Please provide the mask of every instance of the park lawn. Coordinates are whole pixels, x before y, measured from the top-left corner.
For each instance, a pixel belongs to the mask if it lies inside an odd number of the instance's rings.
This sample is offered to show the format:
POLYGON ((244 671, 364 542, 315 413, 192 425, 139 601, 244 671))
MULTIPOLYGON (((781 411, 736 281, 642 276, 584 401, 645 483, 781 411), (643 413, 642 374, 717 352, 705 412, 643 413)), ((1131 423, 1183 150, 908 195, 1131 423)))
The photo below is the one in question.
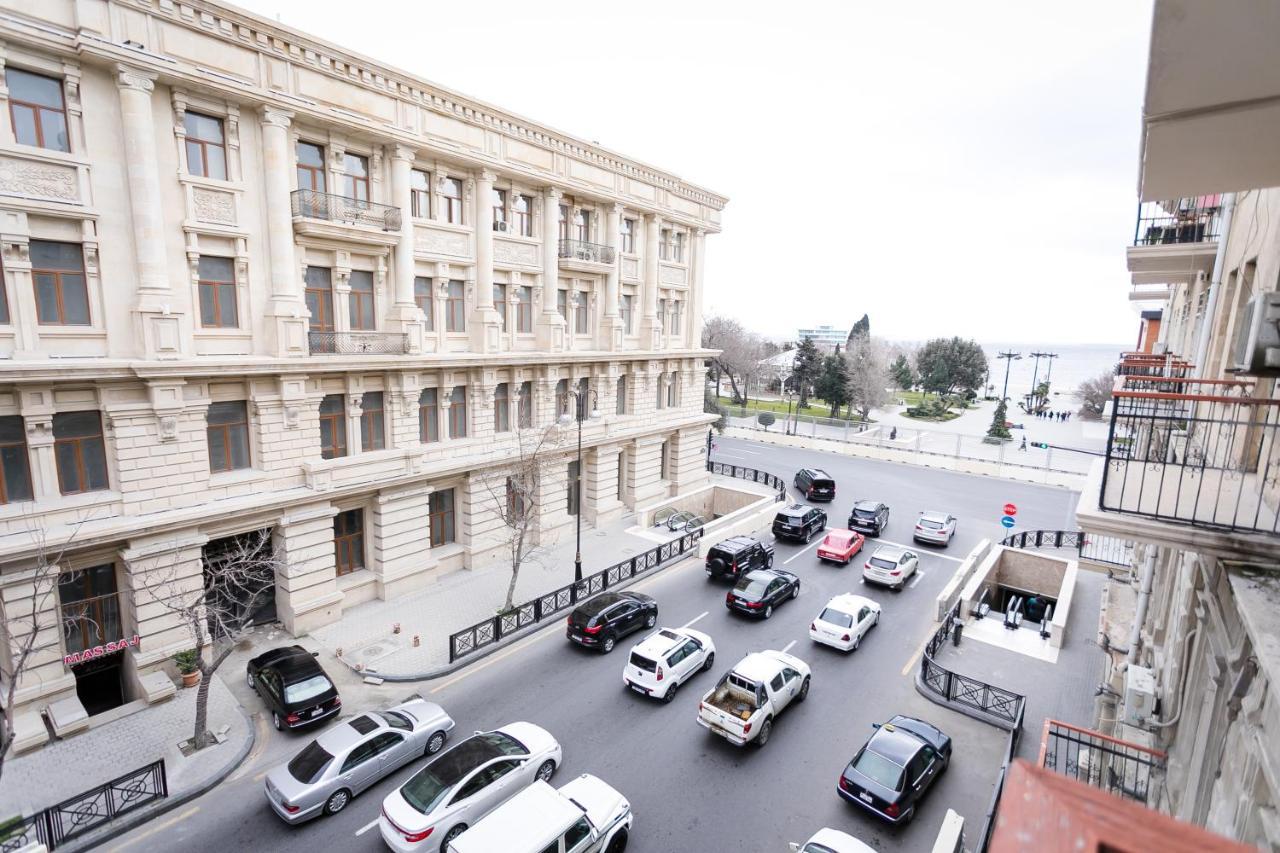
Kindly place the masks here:
MULTIPOLYGON (((788 405, 786 401, 749 399, 746 408, 751 411, 768 411, 784 415, 788 413, 788 405)), ((808 407, 798 412, 803 415, 828 417, 830 412, 830 406, 815 398, 810 398, 808 407)), ((732 411, 742 408, 732 402, 732 398, 722 396, 718 398, 719 404, 732 411)), ((791 406, 791 413, 795 415, 797 411, 794 401, 791 406)))
POLYGON ((944 415, 940 416, 925 417, 913 415, 904 410, 901 414, 905 417, 920 421, 935 422, 945 422, 960 417, 960 413, 951 411, 947 411, 944 415))
MULTIPOLYGON (((926 398, 925 392, 916 390, 895 390, 893 393, 893 399, 905 401, 906 406, 911 407, 919 406, 926 398)), ((979 401, 975 400, 973 404, 968 404, 957 407, 963 409, 975 408, 979 401)), ((939 395, 930 393, 927 399, 937 399, 939 395)))

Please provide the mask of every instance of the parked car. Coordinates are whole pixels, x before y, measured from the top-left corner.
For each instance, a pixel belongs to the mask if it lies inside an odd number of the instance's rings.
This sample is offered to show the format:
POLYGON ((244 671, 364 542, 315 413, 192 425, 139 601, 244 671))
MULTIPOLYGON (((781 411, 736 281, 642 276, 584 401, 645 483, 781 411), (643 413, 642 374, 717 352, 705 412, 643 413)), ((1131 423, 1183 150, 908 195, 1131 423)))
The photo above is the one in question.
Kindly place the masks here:
POLYGON ((299 644, 270 650, 250 660, 247 665, 246 680, 249 687, 262 698, 271 715, 272 723, 277 730, 292 729, 315 724, 336 714, 341 706, 341 700, 336 687, 316 659, 317 653, 309 652, 299 644))
POLYGON ((878 624, 881 613, 881 606, 872 600, 862 596, 847 593, 833 597, 810 625, 809 636, 813 641, 845 651, 853 651, 858 648, 861 640, 871 628, 878 624))
POLYGON ((806 842, 802 845, 794 842, 789 843, 790 850, 800 853, 875 853, 874 849, 855 838, 843 832, 828 828, 823 828, 816 833, 806 842))
POLYGON ((289 761, 269 771, 265 781, 265 790, 269 803, 278 816, 290 824, 300 823, 322 814, 331 815, 343 810, 353 797, 405 764, 420 756, 430 756, 440 751, 455 723, 439 705, 415 698, 382 711, 362 714, 333 727, 307 745, 289 761))
POLYGON ((625 850, 634 817, 629 803, 621 793, 595 776, 583 774, 557 790, 544 782, 536 782, 518 793, 450 843, 448 853, 610 853, 621 853, 625 850))
POLYGON ((951 738, 929 723, 914 718, 898 715, 885 724, 873 724, 876 731, 845 768, 837 785, 837 792, 845 800, 856 804, 895 824, 907 823, 914 817, 919 803, 934 782, 948 768, 952 750, 951 738))
POLYGON ((730 610, 767 619, 771 616, 775 607, 787 600, 797 597, 800 591, 800 579, 796 574, 779 569, 766 569, 752 572, 740 579, 726 595, 726 607, 730 610))
POLYGON ((653 628, 657 623, 658 608, 655 600, 651 597, 637 592, 624 591, 620 592, 605 592, 592 598, 576 607, 567 619, 567 635, 570 640, 583 646, 596 649, 606 654, 612 651, 617 640, 642 628, 653 628))
POLYGON ((915 525, 913 536, 913 540, 948 546, 955 533, 957 522, 955 517, 946 513, 925 511, 921 513, 915 525))
POLYGON ((744 574, 756 569, 770 568, 773 564, 774 552, 773 546, 749 536, 735 536, 714 545, 708 552, 705 565, 706 571, 710 579, 717 580, 728 578, 735 580, 744 574))
POLYGON ((793 486, 802 493, 810 500, 822 500, 829 501, 834 499, 836 489, 834 479, 823 470, 815 468, 803 468, 794 475, 793 486))
POLYGON ((856 502, 851 511, 848 521, 848 527, 871 536, 879 536, 888 525, 890 511, 888 505, 878 501, 865 500, 856 502))
POLYGON ((757 747, 763 747, 769 739, 775 718, 793 702, 802 702, 807 696, 810 685, 811 670, 807 663, 794 656, 774 649, 749 654, 723 676, 715 686, 703 696, 699 708, 698 724, 739 747, 753 741, 757 747))
POLYGON ((438 853, 485 815, 535 781, 547 782, 562 761, 562 750, 556 739, 538 725, 517 721, 490 732, 479 732, 440 754, 384 799, 378 823, 383 840, 398 853, 438 853))
POLYGON ((772 533, 779 539, 789 539, 807 542, 811 541, 816 534, 825 529, 827 522, 827 514, 823 510, 799 504, 793 504, 785 507, 778 511, 772 525, 772 533))
POLYGON ((918 569, 918 553, 896 546, 880 546, 864 564, 863 573, 864 580, 888 586, 897 591, 901 591, 918 569))
POLYGON ((861 549, 865 542, 865 537, 857 532, 844 529, 836 529, 828 532, 818 547, 816 553, 819 560, 835 562, 846 566, 861 549))
POLYGON ((647 696, 656 696, 669 703, 674 697, 680 685, 700 672, 709 670, 714 665, 715 645, 707 634, 685 628, 661 628, 632 648, 623 672, 623 680, 627 687, 647 696))

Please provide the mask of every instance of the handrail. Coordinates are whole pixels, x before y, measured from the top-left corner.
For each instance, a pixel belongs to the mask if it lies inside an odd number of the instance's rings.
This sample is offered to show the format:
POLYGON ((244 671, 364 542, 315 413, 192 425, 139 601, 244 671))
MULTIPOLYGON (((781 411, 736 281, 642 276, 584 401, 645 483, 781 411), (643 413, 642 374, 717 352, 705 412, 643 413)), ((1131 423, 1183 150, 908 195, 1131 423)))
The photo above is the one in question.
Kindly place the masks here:
POLYGON ((558 258, 582 260, 595 263, 608 264, 614 263, 616 258, 616 249, 611 246, 573 239, 560 239, 558 245, 558 258))
POLYGON ((764 484, 775 489, 775 502, 782 502, 786 500, 786 482, 781 478, 768 472, 756 469, 708 460, 706 464, 706 470, 713 474, 717 474, 764 484))
POLYGON ((1069 730, 1128 749, 1145 753, 1161 760, 1167 760, 1167 752, 1142 746, 1138 744, 1126 741, 1089 729, 1077 726, 1058 720, 1046 718, 1043 725, 1041 746, 1038 759, 1038 763, 1043 766, 1046 756, 1051 726, 1069 730))
POLYGON ((52 850, 154 800, 166 798, 169 792, 165 763, 161 758, 0 828, 0 851, 7 853, 25 849, 38 843, 52 850))
POLYGON ((300 189, 291 192, 291 212, 293 216, 347 223, 371 225, 388 232, 401 230, 402 213, 399 207, 375 203, 370 201, 306 189, 300 189))

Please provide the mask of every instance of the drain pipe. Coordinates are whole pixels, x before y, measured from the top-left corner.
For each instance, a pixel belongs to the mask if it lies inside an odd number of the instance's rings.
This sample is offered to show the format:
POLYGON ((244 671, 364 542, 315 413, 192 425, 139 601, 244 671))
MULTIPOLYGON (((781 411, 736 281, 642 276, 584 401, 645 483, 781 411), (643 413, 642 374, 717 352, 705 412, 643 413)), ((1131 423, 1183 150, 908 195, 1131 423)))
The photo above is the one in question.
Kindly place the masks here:
POLYGON ((1184 647, 1181 666, 1178 675, 1181 683, 1175 695, 1178 700, 1178 706, 1176 712, 1168 719, 1164 721, 1149 721, 1148 725, 1155 729, 1167 728, 1177 724, 1187 703, 1185 692, 1189 679, 1188 668, 1190 664, 1190 657, 1195 641, 1200 629, 1198 621, 1197 626, 1188 633, 1184 640, 1184 647))
POLYGON ((1149 548, 1144 558, 1138 596, 1132 629, 1129 640, 1129 649, 1127 659, 1128 665, 1137 665, 1141 648, 1141 631, 1145 620, 1152 589, 1156 559, 1155 548, 1149 548))
POLYGON ((1223 198, 1223 210, 1220 234, 1208 294, 1206 306, 1198 336, 1195 357, 1195 378, 1206 378, 1208 349, 1214 314, 1221 287, 1222 270, 1225 262, 1226 248, 1236 202, 1236 193, 1226 193, 1223 198))

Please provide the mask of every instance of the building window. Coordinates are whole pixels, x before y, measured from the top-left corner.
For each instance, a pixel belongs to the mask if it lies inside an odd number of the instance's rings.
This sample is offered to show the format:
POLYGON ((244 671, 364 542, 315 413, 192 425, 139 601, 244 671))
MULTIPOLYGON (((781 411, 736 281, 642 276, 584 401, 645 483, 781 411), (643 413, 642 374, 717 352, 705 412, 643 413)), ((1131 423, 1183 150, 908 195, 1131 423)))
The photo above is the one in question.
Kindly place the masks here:
POLYGON ((374 285, 372 272, 360 270, 354 270, 350 272, 349 282, 350 286, 349 299, 349 325, 352 330, 371 330, 375 329, 374 308, 374 285))
POLYGON ((495 284, 493 287, 493 296, 494 306, 499 315, 501 332, 507 332, 507 316, 508 312, 507 297, 507 285, 503 284, 495 284))
POLYGON ((617 456, 616 497, 621 501, 625 492, 626 474, 626 451, 620 451, 617 456))
POLYGON ((214 473, 251 468, 247 410, 247 404, 243 401, 217 402, 210 404, 207 414, 207 437, 210 471, 214 473))
POLYGON ((319 408, 319 418, 321 446, 321 455, 324 460, 347 456, 347 437, 345 397, 341 394, 332 394, 324 396, 319 408))
POLYGON ((58 593, 66 654, 72 654, 122 638, 123 632, 120 615, 114 564, 106 564, 97 567, 63 573, 59 578, 58 593))
POLYGON ((555 396, 556 414, 557 418, 567 415, 569 411, 569 390, 568 379, 560 379, 556 386, 555 396))
POLYGON ((451 280, 448 284, 448 293, 446 303, 446 332, 465 332, 465 290, 463 281, 451 280))
POLYGON ((509 387, 508 383, 501 383, 496 386, 494 396, 494 426, 495 432, 505 432, 510 431, 510 410, 509 387))
POLYGON ((451 488, 432 492, 429 497, 430 539, 432 547, 438 547, 455 542, 455 511, 454 490, 451 488))
POLYGON ((624 416, 627 412, 627 376, 624 374, 619 376, 616 385, 616 414, 624 416))
POLYGON ((569 294, 567 289, 560 288, 557 293, 557 311, 564 320, 568 323, 568 308, 569 294))
POLYGON ((312 143, 299 141, 296 146, 297 174, 298 189, 322 193, 326 192, 325 160, 323 147, 312 143))
POLYGON ((576 409, 578 419, 583 420, 587 418, 591 408, 591 402, 589 380, 587 377, 581 377, 577 383, 576 409))
POLYGON ((423 313, 425 318, 426 331, 435 331, 433 306, 432 279, 425 277, 414 277, 414 302, 423 313))
POLYGON ((364 550, 363 509, 354 509, 337 513, 334 518, 335 565, 337 576, 345 575, 364 568, 364 550))
POLYGON ((532 300, 532 288, 528 286, 520 286, 516 292, 517 297, 516 312, 516 332, 521 333, 532 333, 532 319, 533 315, 532 300))
POLYGON ((664 374, 661 374, 656 377, 656 398, 655 407, 662 410, 665 406, 666 395, 664 386, 666 378, 664 374))
POLYGON ((589 334, 589 294, 584 291, 576 292, 575 317, 575 332, 578 334, 589 334))
POLYGON ((621 249, 622 253, 635 254, 635 242, 636 220, 624 218, 621 222, 621 249))
POLYGON ((577 460, 568 462, 567 477, 566 502, 566 510, 569 515, 574 516, 578 515, 580 506, 580 466, 577 460))
POLYGON ((507 477, 506 482, 506 518, 510 521, 517 521, 523 519, 530 509, 530 501, 527 495, 528 489, 523 482, 515 477, 507 477))
POLYGON ((385 418, 383 398, 383 392, 366 392, 362 395, 361 404, 360 426, 361 432, 361 449, 366 452, 385 449, 385 418))
POLYGON ((463 195, 462 182, 455 178, 445 178, 442 182, 441 195, 442 217, 445 222, 456 224, 463 224, 463 195))
POLYGON ((623 324, 624 333, 631 336, 634 332, 634 296, 631 294, 622 294, 621 317, 623 324))
POLYGON ((0 504, 33 499, 32 485, 24 422, 21 416, 0 416, 0 504))
POLYGON ((188 111, 184 113, 185 142, 188 171, 190 175, 223 180, 227 179, 226 151, 222 119, 188 111))
POLYGON ((670 244, 672 231, 669 229, 660 229, 659 252, 659 258, 662 260, 669 260, 671 252, 670 244))
POLYGON ((198 281, 201 321, 202 326, 208 328, 238 328, 236 283, 232 258, 200 256, 198 260, 198 281))
POLYGON ((670 326, 669 333, 673 335, 677 335, 681 333, 682 319, 682 308, 683 304, 681 300, 673 300, 671 304, 670 326))
POLYGON ((438 391, 434 387, 421 390, 419 401, 419 424, 420 442, 425 443, 439 442, 438 391))
POLYGON ((431 207, 430 202, 430 175, 425 171, 414 169, 410 172, 411 216, 416 218, 429 219, 431 207))
POLYGON ((673 372, 670 377, 667 387, 667 407, 673 408, 679 405, 679 376, 678 372, 673 372))
POLYGON ((60 490, 63 495, 69 495, 108 489, 107 465, 100 413, 95 410, 55 414, 52 419, 55 444, 55 455, 60 490))
POLYGON ((305 273, 305 304, 310 314, 309 327, 311 331, 332 331, 334 326, 331 270, 326 268, 308 266, 305 273))
POLYGON ((520 385, 518 393, 518 424, 520 428, 533 428, 532 382, 526 381, 520 385))
POLYGON ((43 325, 91 325, 90 312, 81 245, 74 243, 30 240, 29 251, 37 305, 37 321, 43 325))
POLYGON ((448 424, 449 438, 454 439, 467 437, 467 411, 466 390, 465 386, 455 386, 452 391, 449 399, 448 424))
POLYGON ((513 202, 514 225, 516 233, 522 236, 531 237, 533 233, 532 224, 532 213, 533 199, 527 195, 516 195, 513 202))
POLYGON ((579 209, 575 212, 574 221, 574 227, 575 239, 584 242, 589 242, 590 238, 591 215, 590 211, 583 209, 579 209))
POLYGON ((368 158, 362 155, 353 154, 348 152, 343 155, 343 195, 347 198, 365 202, 370 202, 370 191, 368 158))
POLYGON ((665 480, 670 480, 670 454, 669 441, 663 441, 660 448, 660 479, 665 480))
POLYGON ((506 200, 507 194, 505 190, 495 188, 492 192, 492 202, 493 230, 498 231, 505 231, 504 225, 507 221, 506 200))
POLYGON ((686 236, 683 231, 672 232, 672 259, 676 262, 683 263, 684 259, 685 240, 686 236))
POLYGON ((658 302, 657 319, 657 323, 659 330, 665 331, 667 324, 667 299, 659 299, 658 302))
POLYGON ((10 325, 11 321, 7 296, 7 287, 5 283, 5 277, 2 263, 0 263, 0 325, 10 325))
POLYGON ((61 80, 14 68, 7 68, 5 72, 11 118, 15 140, 18 144, 38 147, 63 152, 70 152, 63 85, 61 80))

